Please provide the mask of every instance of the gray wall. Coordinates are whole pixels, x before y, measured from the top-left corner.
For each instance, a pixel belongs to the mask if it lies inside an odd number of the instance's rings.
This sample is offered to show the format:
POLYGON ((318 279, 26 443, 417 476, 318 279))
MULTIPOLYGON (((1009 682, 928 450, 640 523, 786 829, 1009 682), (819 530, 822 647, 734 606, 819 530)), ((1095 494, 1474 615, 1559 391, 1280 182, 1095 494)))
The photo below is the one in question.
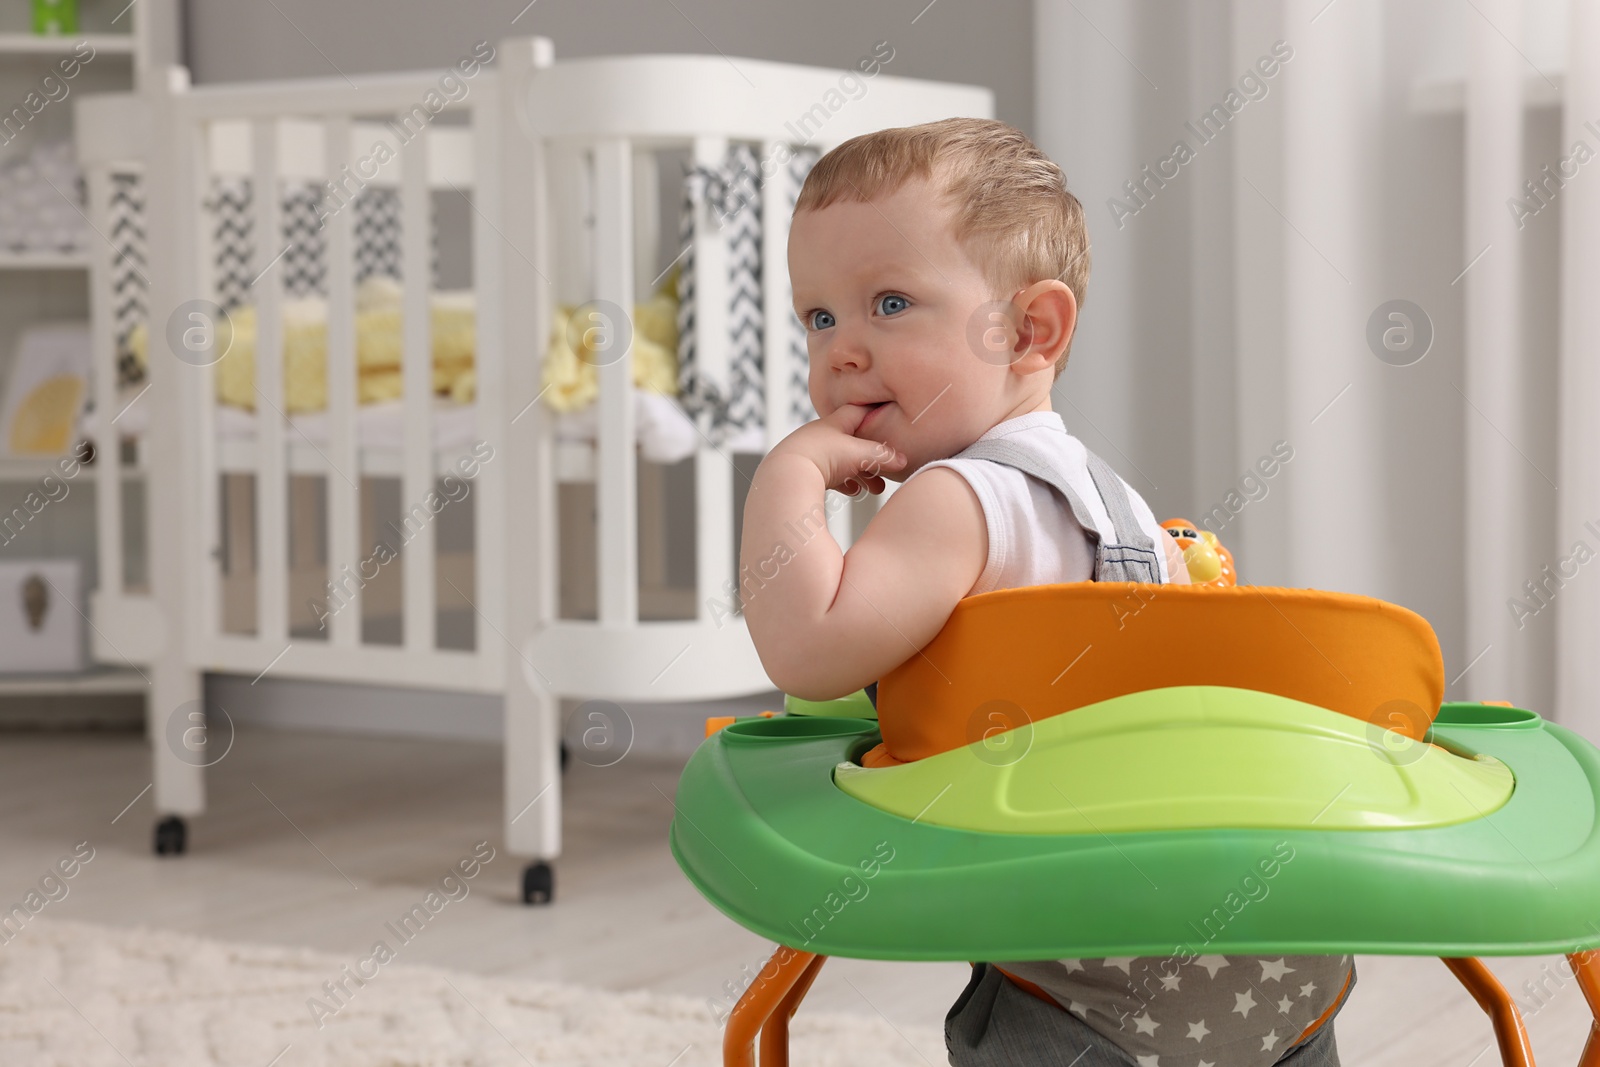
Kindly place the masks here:
POLYGON ((196 83, 345 75, 442 67, 466 56, 476 41, 537 34, 554 40, 557 58, 640 53, 711 53, 840 68, 851 67, 878 41, 887 40, 896 51, 888 70, 895 75, 984 85, 995 90, 997 117, 1031 133, 1033 120, 1032 12, 1030 0, 934 0, 863 3, 841 0, 818 3, 741 3, 736 0, 598 0, 592 3, 538 0, 524 10, 525 0, 272 0, 187 0, 186 56, 196 83))
MULTIPOLYGON (((1412 102, 1414 86, 1460 84, 1479 11, 1451 0, 1344 0, 1312 27, 1321 0, 1291 21, 1281 0, 1038 0, 1037 143, 1063 166, 1087 209, 1094 267, 1070 364, 1056 392, 1068 428, 1115 466, 1163 518, 1180 515, 1199 522, 1250 474, 1261 494, 1220 532, 1248 583, 1336 589, 1379 597, 1421 613, 1440 638, 1450 699, 1513 699, 1526 708, 1553 708, 1554 610, 1494 640, 1492 657, 1466 672, 1485 647, 1468 645, 1465 545, 1481 532, 1464 528, 1465 436, 1482 418, 1464 400, 1465 266, 1480 249, 1466 247, 1463 112, 1424 110, 1412 102), (1311 361, 1285 341, 1308 309, 1289 300, 1283 278, 1287 256, 1335 248, 1330 238, 1341 223, 1357 237, 1326 293, 1354 311, 1328 341, 1353 389, 1327 417, 1293 408, 1286 382, 1296 360, 1301 375, 1311 361), (1301 107, 1329 86, 1310 66, 1335 18, 1369 20, 1384 45, 1371 53, 1374 100, 1353 131, 1291 129, 1285 104, 1301 107), (1108 204, 1187 133, 1184 124, 1205 112, 1280 36, 1301 51, 1248 107, 1123 226, 1108 204), (1348 165, 1372 193, 1373 210, 1348 219, 1289 206, 1281 190, 1291 152, 1311 160, 1324 135, 1360 139, 1348 165), (1372 310, 1394 297, 1417 301, 1435 328, 1432 350, 1412 367, 1379 365, 1361 332, 1372 310), (1370 454, 1359 499, 1326 480, 1337 453, 1370 454), (1251 475, 1252 466, 1281 438, 1297 457, 1269 482, 1251 475), (1338 500, 1338 517, 1309 542, 1294 535, 1313 505, 1338 500), (1362 544, 1377 544, 1368 570, 1336 585, 1319 569, 1360 558, 1362 544)), ((1559 202, 1523 230, 1522 428, 1496 437, 1524 471, 1526 503, 1518 509, 1522 536, 1497 546, 1527 578, 1571 549, 1557 541, 1554 480, 1557 467, 1559 202)), ((1528 0, 1527 69, 1561 70, 1564 16, 1554 1, 1528 0)), ((1520 173, 1531 177, 1563 154, 1555 109, 1529 106, 1520 173)))

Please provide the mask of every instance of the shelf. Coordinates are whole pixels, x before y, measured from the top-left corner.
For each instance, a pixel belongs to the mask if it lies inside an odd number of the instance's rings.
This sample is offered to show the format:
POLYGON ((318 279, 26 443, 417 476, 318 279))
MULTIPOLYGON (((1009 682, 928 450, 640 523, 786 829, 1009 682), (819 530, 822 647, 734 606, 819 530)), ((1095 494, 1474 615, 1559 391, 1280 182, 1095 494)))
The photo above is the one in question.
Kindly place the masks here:
POLYGON ((0 270, 12 271, 27 270, 72 270, 87 269, 90 264, 89 253, 32 252, 22 253, 0 251, 0 270))
POLYGON ((69 694, 102 694, 135 693, 143 691, 149 686, 145 676, 132 669, 124 668, 96 667, 84 672, 55 674, 0 674, 0 697, 69 694))
POLYGON ((73 52, 78 43, 86 42, 92 46, 97 54, 103 53, 132 55, 134 51, 134 39, 132 33, 92 33, 86 34, 50 36, 13 32, 0 34, 0 55, 67 55, 73 52))

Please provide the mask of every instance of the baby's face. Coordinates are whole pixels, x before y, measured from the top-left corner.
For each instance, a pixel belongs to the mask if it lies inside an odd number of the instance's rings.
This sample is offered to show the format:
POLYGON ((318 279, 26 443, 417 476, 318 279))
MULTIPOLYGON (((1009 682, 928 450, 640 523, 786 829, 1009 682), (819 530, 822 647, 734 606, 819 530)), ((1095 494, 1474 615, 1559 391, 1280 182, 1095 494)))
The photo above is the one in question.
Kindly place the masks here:
POLYGON ((930 460, 953 456, 1006 417, 1016 400, 1005 361, 981 357, 968 335, 975 327, 989 324, 982 310, 993 298, 989 285, 952 236, 953 209, 921 179, 874 203, 837 202, 820 210, 803 212, 792 221, 788 255, 796 313, 807 330, 810 399, 823 417, 849 403, 874 406, 857 430, 858 437, 887 443, 909 457, 904 470, 889 477, 899 480, 930 460))

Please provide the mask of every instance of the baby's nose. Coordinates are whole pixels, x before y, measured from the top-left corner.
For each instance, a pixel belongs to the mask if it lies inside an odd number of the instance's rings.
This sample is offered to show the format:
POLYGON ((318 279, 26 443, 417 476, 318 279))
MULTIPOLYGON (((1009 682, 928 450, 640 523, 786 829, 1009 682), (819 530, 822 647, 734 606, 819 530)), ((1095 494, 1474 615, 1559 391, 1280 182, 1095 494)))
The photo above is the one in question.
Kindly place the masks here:
POLYGON ((828 357, 830 367, 838 371, 866 369, 871 363, 871 357, 866 345, 855 339, 843 334, 834 338, 829 348, 828 357))

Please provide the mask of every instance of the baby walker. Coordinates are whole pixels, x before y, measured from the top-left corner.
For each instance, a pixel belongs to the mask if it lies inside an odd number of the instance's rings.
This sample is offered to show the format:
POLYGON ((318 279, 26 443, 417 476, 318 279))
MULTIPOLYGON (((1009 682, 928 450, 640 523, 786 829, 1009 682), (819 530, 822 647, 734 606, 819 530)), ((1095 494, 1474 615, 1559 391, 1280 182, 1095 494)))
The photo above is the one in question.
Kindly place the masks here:
POLYGON ((1397 605, 1355 594, 1234 584, 1231 559, 1212 536, 1176 519, 1164 524, 1183 546, 1197 585, 1090 582, 1006 590, 965 598, 929 646, 881 680, 875 709, 863 694, 819 705, 788 698, 784 715, 713 721, 680 780, 669 841, 679 865, 700 892, 733 920, 780 945, 726 1020, 724 1065, 761 1066, 786 1065, 788 1024, 827 956, 952 961, 1170 956, 1182 945, 1204 954, 1437 954, 1490 1016, 1504 1065, 1533 1065, 1530 1042, 1515 1003, 1477 956, 1565 954, 1595 1019, 1579 1067, 1600 1067, 1600 951, 1600 821, 1600 749, 1532 711, 1500 703, 1447 702, 1439 643, 1425 619, 1397 605), (1233 914, 1218 905, 1286 841, 1292 850, 1265 899, 1233 914))

